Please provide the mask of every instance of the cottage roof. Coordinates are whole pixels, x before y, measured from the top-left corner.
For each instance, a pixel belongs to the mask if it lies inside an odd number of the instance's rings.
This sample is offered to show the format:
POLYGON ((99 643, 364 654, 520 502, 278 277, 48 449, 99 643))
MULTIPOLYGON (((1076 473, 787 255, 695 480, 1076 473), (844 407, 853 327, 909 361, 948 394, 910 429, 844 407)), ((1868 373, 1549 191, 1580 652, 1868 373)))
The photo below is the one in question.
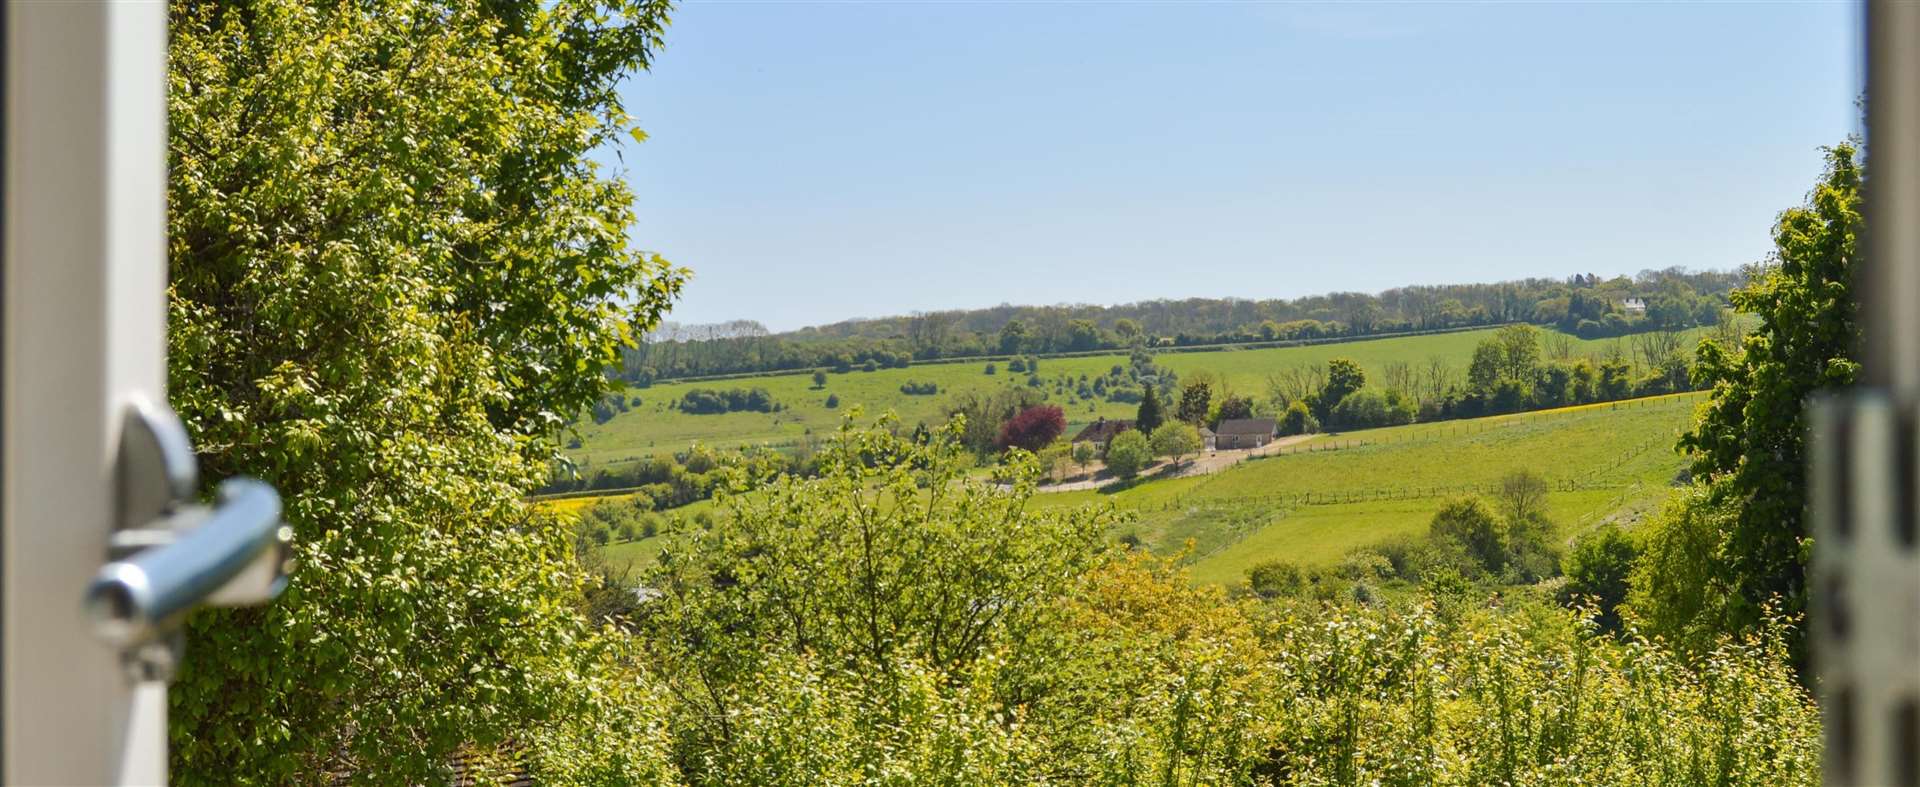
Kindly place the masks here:
POLYGON ((1272 434, 1276 427, 1276 420, 1271 418, 1258 418, 1256 419, 1231 419, 1222 421, 1216 430, 1218 434, 1229 435, 1243 435, 1272 434))
POLYGON ((1106 419, 1102 418, 1082 429, 1070 442, 1078 442, 1090 441, 1105 443, 1121 432, 1133 428, 1135 422, 1131 419, 1106 419))

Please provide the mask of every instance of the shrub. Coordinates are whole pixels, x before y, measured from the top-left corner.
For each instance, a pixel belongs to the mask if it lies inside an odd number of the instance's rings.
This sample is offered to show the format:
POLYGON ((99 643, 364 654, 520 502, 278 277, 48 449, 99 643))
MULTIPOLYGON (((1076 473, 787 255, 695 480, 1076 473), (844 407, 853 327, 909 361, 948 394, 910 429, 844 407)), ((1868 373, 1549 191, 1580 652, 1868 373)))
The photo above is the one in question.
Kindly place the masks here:
POLYGON ((1319 431, 1319 424, 1312 414, 1306 402, 1299 400, 1294 400, 1287 408, 1280 421, 1279 430, 1282 435, 1296 435, 1313 433, 1319 431))
POLYGON ((1343 429, 1358 429, 1407 424, 1412 422, 1416 409, 1413 401, 1395 391, 1387 391, 1377 388, 1364 388, 1345 396, 1334 407, 1332 413, 1333 422, 1343 429))
POLYGON ((899 389, 903 394, 910 395, 932 395, 937 394, 939 390, 937 384, 933 382, 923 382, 909 381, 902 384, 899 389))
POLYGON ((996 364, 990 362, 984 365, 984 375, 996 375, 996 364))
POLYGON ((1435 540, 1456 545, 1472 558, 1480 569, 1491 572, 1498 572, 1506 565, 1507 552, 1504 534, 1493 514, 1478 497, 1466 497, 1448 501, 1438 510, 1430 523, 1430 536, 1435 540))
POLYGON ((1246 571, 1249 589, 1256 594, 1265 598, 1273 598, 1298 594, 1305 586, 1305 576, 1299 567, 1291 563, 1275 560, 1270 560, 1255 565, 1246 571))
POLYGON ((1618 631, 1621 623, 1618 608, 1626 599, 1631 572, 1639 550, 1631 539, 1616 526, 1610 524, 1597 531, 1584 535, 1562 559, 1562 572, 1567 580, 1560 590, 1559 596, 1562 602, 1571 605, 1594 604, 1598 613, 1597 622, 1607 631, 1618 631))
POLYGON ((1028 369, 1025 359, 1018 357, 1008 360, 1007 367, 1010 372, 1019 373, 1025 373, 1028 369))
POLYGON ((836 394, 831 394, 825 399, 824 406, 828 409, 833 409, 838 408, 840 402, 836 394))
POLYGON ((683 394, 677 406, 682 411, 689 414, 717 414, 742 411, 771 412, 780 409, 766 388, 755 388, 749 389, 735 389, 717 390, 698 388, 689 390, 683 394))
POLYGON ((1110 441, 1105 454, 1106 467, 1118 477, 1129 479, 1134 477, 1151 462, 1152 454, 1147 437, 1136 430, 1129 429, 1118 434, 1110 441))

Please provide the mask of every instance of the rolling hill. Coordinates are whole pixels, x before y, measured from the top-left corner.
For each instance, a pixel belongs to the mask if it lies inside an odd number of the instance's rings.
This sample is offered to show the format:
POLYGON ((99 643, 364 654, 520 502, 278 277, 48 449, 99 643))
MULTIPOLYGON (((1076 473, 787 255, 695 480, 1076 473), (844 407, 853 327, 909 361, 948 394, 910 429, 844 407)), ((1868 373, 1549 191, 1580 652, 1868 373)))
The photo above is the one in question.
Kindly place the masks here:
MULTIPOLYGON (((626 390, 626 395, 641 402, 603 424, 584 419, 579 426, 580 445, 566 453, 586 470, 639 457, 678 450, 696 442, 718 448, 760 444, 789 448, 833 431, 846 411, 858 405, 869 417, 891 409, 907 424, 937 420, 952 393, 1026 384, 1026 375, 1009 372, 1006 361, 998 362, 996 375, 985 375, 982 361, 919 364, 910 367, 830 374, 824 387, 815 388, 810 373, 769 374, 703 382, 674 382, 626 390), (688 390, 699 389, 764 388, 783 409, 773 412, 734 412, 696 415, 683 412, 676 405, 688 390), (913 396, 901 390, 906 383, 934 383, 939 393, 913 396), (825 406, 830 395, 838 399, 836 409, 825 406)), ((1476 345, 1496 329, 1489 329, 1290 347, 1157 354, 1156 362, 1184 377, 1203 371, 1222 379, 1232 392, 1264 399, 1267 376, 1288 368, 1343 357, 1357 361, 1373 380, 1392 362, 1420 366, 1437 357, 1462 377, 1476 345)), ((1070 432, 1099 417, 1131 418, 1136 405, 1053 393, 1052 381, 1062 375, 1098 377, 1129 358, 1118 354, 1041 358, 1040 373, 1049 401, 1065 408, 1070 432)), ((1566 335, 1568 349, 1575 355, 1602 355, 1612 344, 1629 351, 1629 339, 1584 340, 1566 335)), ((1688 348, 1704 329, 1682 335, 1688 348)), ((1546 329, 1542 336, 1566 336, 1546 329)))

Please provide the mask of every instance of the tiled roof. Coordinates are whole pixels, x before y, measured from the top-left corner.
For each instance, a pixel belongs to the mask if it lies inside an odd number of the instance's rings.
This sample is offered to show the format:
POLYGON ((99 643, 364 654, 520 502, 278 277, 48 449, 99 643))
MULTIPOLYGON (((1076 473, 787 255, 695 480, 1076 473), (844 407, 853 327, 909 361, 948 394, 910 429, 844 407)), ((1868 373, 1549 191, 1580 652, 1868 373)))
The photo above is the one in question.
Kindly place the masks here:
POLYGON ((1071 442, 1091 441, 1104 443, 1109 441, 1120 432, 1133 428, 1135 422, 1130 419, 1102 419, 1087 426, 1073 438, 1071 442))
POLYGON ((1275 430, 1277 420, 1269 418, 1258 419, 1234 419, 1222 421, 1215 430, 1219 434, 1241 435, 1260 434, 1272 434, 1275 430))

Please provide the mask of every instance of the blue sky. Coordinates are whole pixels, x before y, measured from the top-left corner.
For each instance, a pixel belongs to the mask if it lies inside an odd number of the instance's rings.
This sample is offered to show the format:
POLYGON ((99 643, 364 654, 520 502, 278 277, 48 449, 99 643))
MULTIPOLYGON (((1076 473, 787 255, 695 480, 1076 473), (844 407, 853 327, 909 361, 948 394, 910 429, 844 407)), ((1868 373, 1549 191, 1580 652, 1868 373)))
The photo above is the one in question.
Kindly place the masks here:
POLYGON ((692 323, 751 317, 777 330, 844 319, 1003 303, 1112 303, 1192 296, 1289 297, 1323 292, 1664 267, 1729 268, 1763 257, 1773 215, 1800 200, 1819 172, 1819 148, 1857 130, 1860 77, 1856 7, 1846 3, 1597 4, 1066 2, 693 2, 679 8, 654 69, 627 83, 625 100, 652 138, 619 151, 620 166, 638 194, 636 241, 695 272, 671 319, 692 323))

